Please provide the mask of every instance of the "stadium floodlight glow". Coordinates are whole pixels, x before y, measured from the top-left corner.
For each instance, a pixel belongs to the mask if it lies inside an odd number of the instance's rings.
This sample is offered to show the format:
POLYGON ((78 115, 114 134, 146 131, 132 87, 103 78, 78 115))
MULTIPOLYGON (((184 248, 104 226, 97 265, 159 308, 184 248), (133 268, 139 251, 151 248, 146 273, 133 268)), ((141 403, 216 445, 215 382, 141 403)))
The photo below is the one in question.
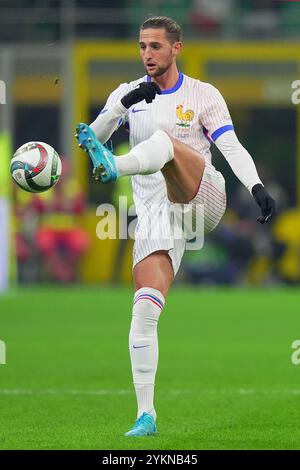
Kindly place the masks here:
POLYGON ((6 104, 6 85, 4 81, 2 80, 0 80, 0 104, 6 104))

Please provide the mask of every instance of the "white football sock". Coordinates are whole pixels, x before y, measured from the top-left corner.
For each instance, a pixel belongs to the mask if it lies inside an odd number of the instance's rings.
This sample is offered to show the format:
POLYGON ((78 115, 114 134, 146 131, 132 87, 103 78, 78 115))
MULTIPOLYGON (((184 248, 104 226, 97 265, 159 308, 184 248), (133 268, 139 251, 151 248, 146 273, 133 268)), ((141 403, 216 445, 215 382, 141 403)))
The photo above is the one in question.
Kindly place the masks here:
POLYGON ((161 130, 158 130, 148 139, 133 147, 129 153, 115 158, 115 163, 120 176, 124 176, 140 174, 150 174, 158 172, 165 164, 174 158, 174 151, 172 142, 167 133, 161 130))
POLYGON ((129 337, 129 348, 131 360, 132 371, 137 400, 138 410, 137 416, 139 417, 143 412, 147 412, 156 419, 156 413, 154 407, 154 386, 158 360, 158 349, 157 326, 159 316, 164 306, 165 300, 163 295, 156 289, 146 287, 140 289, 135 293, 131 326, 129 337))
POLYGON ((145 412, 149 413, 156 421, 156 414, 154 406, 154 384, 134 384, 137 401, 138 407, 137 414, 137 418, 141 416, 145 412))

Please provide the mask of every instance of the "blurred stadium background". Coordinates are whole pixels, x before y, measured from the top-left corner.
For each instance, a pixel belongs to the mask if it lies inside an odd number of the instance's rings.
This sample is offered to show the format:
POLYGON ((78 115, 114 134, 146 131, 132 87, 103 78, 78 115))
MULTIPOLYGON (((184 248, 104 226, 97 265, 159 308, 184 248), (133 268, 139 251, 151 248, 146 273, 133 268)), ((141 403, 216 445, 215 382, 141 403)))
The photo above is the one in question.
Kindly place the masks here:
MULTIPOLYGON (((300 107, 291 102, 292 82, 299 77, 299 3, 285 1, 193 0, 172 0, 141 3, 133 0, 97 1, 9 1, 0 0, 0 64, 1 78, 6 84, 6 104, 1 106, 1 145, 2 161, 24 142, 35 140, 49 142, 64 158, 67 183, 62 180, 55 190, 41 196, 30 196, 3 180, 1 193, 11 201, 11 221, 13 234, 11 269, 13 275, 20 283, 27 284, 46 282, 131 283, 131 242, 123 243, 118 240, 97 240, 96 235, 96 208, 100 203, 117 201, 119 193, 130 195, 130 181, 106 187, 93 183, 84 156, 74 147, 73 134, 74 124, 79 121, 92 121, 102 107, 109 93, 121 82, 129 81, 143 73, 136 42, 138 26, 148 14, 169 14, 181 23, 184 31, 185 47, 179 64, 183 71, 217 86, 225 96, 231 111, 239 137, 254 158, 263 180, 279 204, 279 215, 275 222, 263 228, 254 221, 258 211, 250 197, 237 181, 222 156, 214 152, 214 163, 226 175, 229 207, 226 216, 217 231, 207 239, 205 250, 186 254, 177 282, 213 284, 245 284, 256 285, 298 283, 300 276, 299 248, 300 220, 298 212, 300 168, 300 107), (70 248, 72 253, 63 260, 64 243, 51 234, 53 230, 68 231, 76 230, 76 239, 70 248)), ((126 131, 114 135, 113 142, 115 150, 127 143, 126 131)))
MULTIPOLYGON (((130 310, 132 240, 98 240, 95 230, 100 219, 95 210, 101 203, 116 203, 119 195, 127 195, 131 202, 130 180, 123 179, 114 185, 102 186, 93 182, 85 155, 76 148, 73 129, 78 121, 91 122, 101 109, 109 93, 121 82, 130 81, 144 73, 139 58, 137 36, 139 24, 149 15, 166 15, 175 18, 183 27, 185 46, 180 61, 180 70, 196 78, 213 83, 223 93, 231 112, 238 136, 253 157, 263 180, 278 204, 278 215, 270 224, 261 227, 256 221, 258 209, 251 197, 234 176, 223 157, 213 149, 214 164, 227 178, 228 210, 218 229, 205 240, 205 250, 187 252, 176 281, 180 288, 181 299, 190 295, 190 284, 201 287, 191 298, 194 306, 201 305, 201 295, 205 298, 204 306, 210 309, 209 296, 212 292, 220 315, 223 302, 215 286, 230 286, 232 296, 223 313, 243 309, 248 302, 258 312, 262 305, 268 305, 270 315, 277 309, 278 342, 268 332, 270 317, 259 317, 266 335, 258 340, 255 332, 249 348, 232 351, 224 339, 221 355, 227 350, 229 364, 236 354, 241 354, 241 364, 233 372, 238 378, 251 348, 257 349, 257 366, 269 340, 276 357, 276 346, 286 357, 281 369, 274 369, 271 383, 281 383, 281 389, 296 386, 295 372, 287 372, 282 382, 277 380, 285 365, 289 368, 290 343, 299 333, 299 320, 291 313, 289 324, 284 323, 281 314, 286 304, 272 291, 298 285, 300 278, 300 107, 292 103, 292 82, 300 78, 300 2, 274 0, 98 0, 0 0, 0 79, 7 90, 0 106, 0 291, 5 293, 0 300, 1 321, 0 338, 14 343, 14 317, 17 323, 23 303, 34 326, 40 314, 39 301, 47 315, 45 323, 50 322, 52 299, 57 285, 75 286, 76 296, 81 288, 83 296, 77 308, 84 310, 92 291, 90 310, 98 309, 94 286, 118 286, 118 295, 113 304, 116 314, 126 307, 129 328, 130 310), (18 147, 30 140, 44 141, 53 146, 63 158, 63 177, 54 189, 42 195, 25 193, 12 184, 9 173, 9 159, 18 147), (285 326, 286 349, 280 342, 280 329, 285 326), (235 288, 254 288, 241 296, 235 288), (20 294, 19 286, 27 286, 27 297, 20 294), (255 288, 268 288, 263 294, 255 288), (31 301, 36 314, 29 308, 31 301), (50 291, 44 288, 53 284, 50 291)), ((20 387, 16 375, 1 367, 2 389, 20 387)), ((112 138, 116 153, 122 153, 127 146, 127 134, 121 130, 112 138)), ((267 362, 250 384, 260 383, 269 372, 267 362)), ((91 328, 106 330, 102 318, 93 318, 91 328)), ((42 327, 31 331, 28 337, 33 342, 43 334, 42 327)), ((68 301, 60 292, 61 303, 52 304, 63 313, 68 301)), ((51 323, 49 327, 53 335, 45 338, 44 346, 55 341, 55 326, 51 323)), ((39 366, 33 362, 27 373, 33 372, 39 377, 39 366)), ((284 299, 289 298, 297 313, 297 298, 284 294, 284 299)), ((118 387, 118 373, 106 387, 118 387)), ((74 387, 76 371, 66 386, 74 387)), ((265 445, 281 446, 277 438, 265 445)), ((23 447, 35 446, 20 437, 23 447)), ((127 326, 122 331, 126 351, 127 326)), ((109 353, 109 344, 102 342, 103 351, 109 353)), ((59 325, 66 334, 70 323, 59 325)), ((26 338, 22 337, 22 354, 26 349, 26 338)), ((2 447, 13 448, 14 438, 2 447)), ((10 351, 16 362, 20 360, 17 352, 10 351)), ((244 333, 243 326, 238 324, 236 332, 244 333)), ((21 382, 25 388, 28 382, 23 374, 21 382)), ((193 348, 186 345, 187 359, 193 348)), ((244 378, 235 384, 243 388, 244 378)), ((197 349, 197 337, 191 344, 197 349)), ((264 435, 256 446, 263 445, 264 435)), ((124 387, 129 388, 127 374, 124 387)), ((61 363, 61 371, 69 365, 61 363)), ((231 328, 238 318, 232 318, 231 328)), ((120 356, 126 365, 126 355, 120 356)), ((285 395, 290 404, 293 398, 285 395)), ((238 446, 243 447, 242 436, 238 446)), ((288 440, 282 446, 288 448, 288 440)))
MULTIPOLYGON (((62 180, 55 190, 40 196, 30 196, 7 183, 1 191, 8 193, 12 206, 11 221, 16 243, 14 247, 13 275, 23 284, 47 282, 131 283, 131 241, 98 240, 96 236, 96 207, 102 203, 117 202, 119 194, 130 194, 130 181, 106 187, 93 183, 87 162, 74 146, 73 135, 74 124, 79 121, 91 122, 101 109, 108 95, 120 82, 129 81, 143 73, 136 42, 138 26, 148 14, 170 14, 184 26, 185 47, 179 64, 183 71, 217 86, 226 98, 240 139, 253 156, 264 181, 278 203, 279 214, 275 222, 263 228, 254 221, 258 212, 251 198, 235 178, 222 156, 214 152, 214 163, 226 175, 229 209, 221 225, 206 241, 206 250, 186 254, 177 282, 255 285, 297 283, 300 278, 300 220, 297 206, 300 199, 300 107, 291 102, 292 83, 299 75, 299 3, 283 1, 188 0, 145 2, 142 6, 130 0, 106 1, 1 1, 0 62, 1 79, 6 83, 6 104, 1 106, 1 127, 2 165, 20 145, 31 140, 48 141, 64 158, 66 183, 62 180), (65 253, 63 239, 52 231, 71 232, 70 254, 65 253)), ((115 150, 128 142, 125 130, 112 138, 115 150)))

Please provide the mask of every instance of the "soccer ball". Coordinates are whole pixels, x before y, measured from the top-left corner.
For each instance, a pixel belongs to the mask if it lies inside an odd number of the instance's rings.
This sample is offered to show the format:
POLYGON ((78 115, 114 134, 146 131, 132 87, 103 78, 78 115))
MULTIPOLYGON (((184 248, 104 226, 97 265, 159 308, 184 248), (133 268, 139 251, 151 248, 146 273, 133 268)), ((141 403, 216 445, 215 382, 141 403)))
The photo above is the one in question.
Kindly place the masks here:
POLYGON ((12 177, 19 187, 29 192, 38 193, 46 191, 57 183, 61 174, 62 166, 60 158, 56 151, 48 144, 41 142, 28 142, 21 146, 14 154, 11 160, 10 169, 12 177))

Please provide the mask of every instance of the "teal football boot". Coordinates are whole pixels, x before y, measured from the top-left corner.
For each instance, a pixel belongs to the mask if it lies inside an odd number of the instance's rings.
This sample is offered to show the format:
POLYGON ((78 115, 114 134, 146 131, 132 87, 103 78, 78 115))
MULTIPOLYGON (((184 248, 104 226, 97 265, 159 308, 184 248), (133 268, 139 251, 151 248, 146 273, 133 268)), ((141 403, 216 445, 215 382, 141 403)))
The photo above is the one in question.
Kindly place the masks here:
POLYGON ((116 180, 119 175, 115 163, 115 158, 111 151, 99 142, 91 128, 87 124, 79 123, 76 127, 76 132, 75 136, 78 140, 78 144, 83 150, 87 152, 92 161, 94 167, 93 170, 93 175, 96 181, 101 180, 102 183, 110 183, 116 180))
POLYGON ((157 430, 154 418, 150 415, 148 413, 144 412, 135 422, 135 423, 131 430, 130 430, 124 435, 127 437, 139 437, 153 435, 157 434, 157 430))

